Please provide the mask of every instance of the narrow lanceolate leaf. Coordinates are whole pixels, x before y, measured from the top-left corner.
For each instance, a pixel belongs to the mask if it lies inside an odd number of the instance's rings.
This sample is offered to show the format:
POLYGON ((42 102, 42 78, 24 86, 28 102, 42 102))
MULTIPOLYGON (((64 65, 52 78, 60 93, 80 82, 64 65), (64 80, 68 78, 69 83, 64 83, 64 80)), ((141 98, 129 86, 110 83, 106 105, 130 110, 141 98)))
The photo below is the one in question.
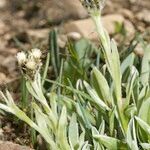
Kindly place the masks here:
POLYGON ((140 145, 141 145, 143 149, 148 150, 150 149, 150 144, 148 143, 140 143, 140 145))
POLYGON ((104 110, 110 110, 110 109, 99 97, 95 90, 91 88, 91 87, 85 80, 84 83, 86 89, 91 97, 92 97, 94 102, 97 103, 100 108, 104 110))
POLYGON ((134 119, 131 119, 129 123, 127 132, 127 136, 126 141, 127 139, 127 144, 128 144, 131 150, 139 150, 137 143, 137 140, 135 128, 135 124, 134 119))
POLYGON ((126 150, 127 148, 127 146, 119 140, 115 138, 110 137, 105 135, 94 135, 94 137, 99 143, 103 145, 109 150, 126 150))
POLYGON ((144 56, 142 62, 141 76, 141 80, 143 85, 150 83, 150 45, 148 45, 145 49, 144 56))
POLYGON ((33 81, 27 81, 26 84, 28 90, 31 94, 32 95, 43 105, 46 106, 48 106, 47 101, 44 95, 43 95, 41 82, 41 78, 40 74, 37 74, 35 80, 33 81))
POLYGON ((59 48, 57 42, 57 31, 56 30, 52 30, 54 31, 50 32, 49 37, 49 48, 51 55, 51 62, 54 68, 54 70, 56 77, 58 76, 60 67, 59 51, 59 48))
POLYGON ((136 79, 138 76, 138 72, 136 68, 134 67, 132 67, 131 70, 131 74, 128 80, 127 86, 126 89, 126 99, 124 107, 127 107, 129 105, 131 96, 133 90, 134 84, 136 80, 136 79))
POLYGON ((50 103, 52 112, 55 116, 56 119, 58 119, 57 106, 57 100, 56 102, 57 97, 56 93, 52 92, 49 94, 50 103))
POLYGON ((83 144, 84 146, 85 138, 85 130, 81 132, 83 133, 80 134, 79 141, 79 146, 78 150, 82 150, 83 144))
POLYGON ((120 64, 120 60, 116 44, 114 40, 112 40, 111 43, 111 49, 112 50, 108 51, 104 49, 103 51, 105 56, 105 59, 108 70, 112 77, 114 85, 114 90, 117 101, 119 101, 121 98, 121 77, 122 79, 120 64))
MULTIPOLYGON (((92 125, 92 136, 99 134, 98 130, 94 127, 92 125)), ((98 146, 98 142, 93 138, 93 141, 94 147, 98 146)))
POLYGON ((126 69, 131 67, 133 65, 135 57, 135 55, 136 54, 132 53, 126 58, 125 58, 121 65, 121 71, 122 75, 125 73, 126 69))
POLYGON ((150 136, 150 126, 144 121, 138 117, 135 117, 136 120, 139 125, 146 133, 146 134, 150 136))
POLYGON ((36 121, 40 130, 40 133, 43 138, 49 143, 51 148, 56 149, 57 149, 57 147, 53 139, 52 140, 52 135, 49 133, 51 133, 49 128, 50 126, 53 130, 52 126, 49 121, 48 116, 44 114, 39 106, 35 103, 33 103, 33 109, 34 107, 36 121))
POLYGON ((99 70, 95 67, 94 67, 92 71, 92 77, 91 75, 92 84, 94 88, 99 96, 105 103, 112 104, 111 96, 109 86, 106 79, 105 78, 99 70))
MULTIPOLYGON (((111 59, 111 62, 110 67, 111 71, 110 73, 112 76, 115 88, 115 92, 114 90, 117 100, 118 101, 120 101, 121 95, 121 77, 122 79, 120 64, 120 60, 116 44, 114 40, 112 40, 111 44, 111 48, 112 54, 111 52, 112 56, 108 59, 111 59)), ((119 102, 118 103, 119 105, 119 102)))
POLYGON ((42 130, 45 130, 48 134, 47 121, 45 120, 48 120, 48 116, 44 114, 39 106, 35 103, 33 103, 32 106, 34 108, 36 121, 39 127, 42 128, 44 129, 42 130))
POLYGON ((50 134, 47 134, 44 130, 43 132, 43 128, 40 127, 29 118, 22 110, 17 107, 8 91, 7 92, 7 96, 9 97, 5 97, 7 100, 7 104, 8 105, 0 104, 0 109, 4 109, 2 110, 9 112, 13 114, 21 120, 28 124, 29 125, 33 128, 38 132, 40 133, 47 143, 49 143, 50 146, 53 147, 54 150, 57 150, 57 146, 56 145, 49 135, 50 134))
POLYGON ((80 103, 77 103, 76 105, 76 109, 78 114, 82 119, 85 124, 85 125, 87 128, 91 128, 91 124, 87 115, 84 108, 83 107, 80 103))
POLYGON ((76 147, 79 146, 79 132, 78 125, 77 121, 76 114, 74 113, 71 118, 69 126, 69 138, 70 146, 71 144, 74 149, 76 147))
POLYGON ((65 150, 70 150, 70 147, 67 140, 67 111, 65 105, 62 109, 62 110, 58 124, 57 138, 56 136, 58 144, 60 148, 60 149, 65 150))
POLYGON ((149 118, 150 110, 150 98, 149 98, 143 102, 139 111, 139 112, 138 116, 144 121, 150 125, 150 116, 149 118))
POLYGON ((85 142, 84 143, 84 144, 82 148, 82 150, 90 150, 90 144, 89 146, 88 141, 87 141, 85 142))
POLYGON ((105 125, 106 127, 104 119, 102 119, 99 129, 99 133, 103 135, 105 131, 105 125))
POLYGON ((109 113, 109 128, 110 134, 112 137, 114 130, 115 120, 115 116, 116 108, 113 108, 109 113))

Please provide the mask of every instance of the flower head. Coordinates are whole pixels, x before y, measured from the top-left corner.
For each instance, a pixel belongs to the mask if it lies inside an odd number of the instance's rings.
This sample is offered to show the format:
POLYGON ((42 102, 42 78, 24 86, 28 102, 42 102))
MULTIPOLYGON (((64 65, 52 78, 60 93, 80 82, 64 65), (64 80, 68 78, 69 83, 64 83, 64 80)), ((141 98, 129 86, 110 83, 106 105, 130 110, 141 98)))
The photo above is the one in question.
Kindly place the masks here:
POLYGON ((40 59, 42 54, 40 49, 35 48, 35 49, 30 50, 32 51, 32 56, 36 59, 40 59))
POLYGON ((36 64, 34 60, 30 60, 24 65, 28 68, 26 69, 35 70, 36 68, 36 64))
POLYGON ((101 11, 103 8, 105 4, 105 1, 107 0, 80 0, 83 6, 87 8, 89 12, 90 10, 90 12, 93 11, 101 11))
POLYGON ((29 78, 33 80, 34 80, 34 78, 36 74, 37 73, 38 73, 42 64, 41 62, 41 58, 42 54, 40 49, 34 48, 36 49, 31 49, 31 51, 27 51, 26 53, 24 52, 19 52, 17 55, 17 59, 20 66, 21 71, 23 75, 29 79, 29 78))
POLYGON ((17 53, 17 54, 16 58, 17 56, 17 60, 19 64, 19 65, 23 65, 26 61, 27 57, 26 59, 26 54, 24 52, 21 52, 17 53))

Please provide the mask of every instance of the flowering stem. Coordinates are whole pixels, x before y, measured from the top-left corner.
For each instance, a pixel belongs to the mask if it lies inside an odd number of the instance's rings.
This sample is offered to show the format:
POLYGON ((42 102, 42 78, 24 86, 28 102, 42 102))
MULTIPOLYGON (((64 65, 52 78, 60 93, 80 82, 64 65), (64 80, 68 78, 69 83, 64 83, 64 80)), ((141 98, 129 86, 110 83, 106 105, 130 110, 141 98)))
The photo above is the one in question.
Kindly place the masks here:
MULTIPOLYGON (((115 74, 111 73, 114 69, 111 63, 113 62, 110 61, 111 57, 111 52, 112 48, 111 50, 110 38, 107 33, 103 27, 101 20, 101 15, 100 11, 92 11, 91 13, 91 17, 93 20, 95 24, 97 32, 100 38, 102 46, 103 46, 103 50, 105 55, 106 63, 109 71, 112 76, 113 79, 115 74)), ((122 127, 123 134, 125 134, 127 129, 127 123, 125 119, 124 120, 124 115, 122 111, 121 105, 120 104, 121 96, 120 94, 118 98, 118 94, 115 99, 116 99, 115 102, 117 110, 118 117, 120 121, 121 129, 122 127)), ((117 85, 114 86, 121 86, 121 84, 117 85)))
POLYGON ((43 74, 42 81, 42 85, 44 85, 47 74, 50 61, 50 51, 47 55, 46 63, 43 74))

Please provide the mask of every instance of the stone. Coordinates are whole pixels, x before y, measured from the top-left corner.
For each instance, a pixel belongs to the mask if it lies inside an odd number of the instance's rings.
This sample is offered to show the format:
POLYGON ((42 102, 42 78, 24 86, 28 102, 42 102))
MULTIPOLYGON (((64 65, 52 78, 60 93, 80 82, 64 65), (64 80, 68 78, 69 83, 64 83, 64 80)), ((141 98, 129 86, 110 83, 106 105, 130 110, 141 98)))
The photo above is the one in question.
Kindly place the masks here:
POLYGON ((144 9, 141 11, 136 15, 137 19, 140 19, 138 20, 143 21, 149 24, 150 24, 150 10, 144 9))
POLYGON ((114 34, 115 32, 115 23, 117 23, 122 24, 124 21, 125 20, 123 16, 119 14, 108 14, 110 15, 103 16, 102 19, 103 24, 104 28, 106 28, 109 34, 114 34))
POLYGON ((75 41, 82 39, 81 38, 81 34, 77 32, 71 32, 67 34, 67 37, 72 40, 75 41))
POLYGON ((21 146, 17 144, 11 143, 13 142, 4 141, 0 141, 0 150, 34 150, 29 147, 25 146, 21 146))
POLYGON ((9 29, 7 25, 2 21, 0 21, 0 36, 4 35, 9 29))
POLYGON ((60 36, 59 34, 57 41, 58 45, 60 48, 64 48, 66 45, 67 40, 67 36, 62 34, 60 36))
MULTIPOLYGON (((78 20, 76 21, 72 21, 70 22, 65 24, 64 27, 64 31, 67 35, 68 34, 72 32, 76 32, 80 34, 81 34, 82 37, 87 38, 93 41, 98 41, 98 36, 96 32, 95 26, 91 18, 87 18, 89 19, 78 20)), ((118 22, 119 24, 123 24, 124 22, 125 28, 127 31, 127 36, 129 36, 129 37, 134 34, 135 30, 133 25, 130 21, 125 19, 122 15, 116 14, 110 14, 112 15, 107 15, 102 17, 102 22, 104 27, 108 32, 108 33, 112 35, 113 34, 116 32, 116 28, 115 23, 118 22)))
POLYGON ((50 30, 49 28, 44 28, 46 29, 29 29, 26 31, 29 38, 30 40, 30 38, 36 40, 47 39, 49 34, 50 30))
POLYGON ((95 27, 93 22, 92 19, 83 19, 85 20, 81 20, 73 21, 69 23, 65 24, 64 28, 64 32, 67 34, 72 33, 70 32, 74 32, 78 33, 83 37, 94 41, 97 40, 97 35, 95 31, 95 27))
POLYGON ((127 32, 127 36, 130 41, 133 37, 135 33, 135 29, 133 24, 128 20, 125 20, 124 22, 125 28, 127 32))
POLYGON ((4 61, 3 61, 1 65, 2 65, 2 67, 6 68, 9 73, 13 73, 11 72, 15 71, 16 67, 16 58, 15 57, 10 55, 11 56, 6 57, 4 61))
POLYGON ((0 56, 0 66, 1 64, 5 59, 5 57, 1 55, 0 56))
POLYGON ((52 0, 47 2, 47 5, 43 6, 43 10, 44 11, 46 10, 46 12, 43 12, 46 16, 47 20, 48 20, 52 23, 59 23, 64 20, 69 19, 79 19, 86 18, 88 15, 87 11, 84 8, 81 4, 79 0, 62 0, 60 1, 52 0), (44 7, 46 7, 49 6, 49 8, 45 9, 44 7))
POLYGON ((78 18, 82 19, 86 17, 87 17, 88 13, 87 12, 84 8, 79 0, 71 0, 73 1, 69 0, 64 0, 64 2, 63 2, 65 5, 65 10, 70 12, 71 16, 74 18, 78 18))
POLYGON ((6 80, 6 75, 4 73, 0 72, 0 84, 4 83, 6 80))
POLYGON ((119 12, 120 13, 126 18, 132 20, 133 20, 135 16, 134 15, 132 11, 128 9, 122 8, 124 9, 120 9, 119 12))
POLYGON ((7 3, 6 0, 0 0, 0 9, 5 7, 7 3))
POLYGON ((134 52, 137 56, 143 57, 144 55, 144 50, 142 46, 140 45, 142 44, 139 44, 135 47, 134 52))

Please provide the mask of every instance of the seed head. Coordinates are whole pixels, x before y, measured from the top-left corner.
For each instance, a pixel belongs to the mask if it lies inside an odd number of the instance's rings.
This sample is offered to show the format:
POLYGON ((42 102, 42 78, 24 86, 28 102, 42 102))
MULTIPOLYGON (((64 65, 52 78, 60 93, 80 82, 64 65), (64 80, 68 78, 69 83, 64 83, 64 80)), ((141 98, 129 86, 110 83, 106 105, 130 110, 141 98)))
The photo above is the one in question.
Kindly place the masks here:
POLYGON ((19 65, 23 65, 26 61, 27 57, 26 59, 26 54, 23 52, 18 52, 16 58, 17 56, 17 60, 19 64, 19 65))

